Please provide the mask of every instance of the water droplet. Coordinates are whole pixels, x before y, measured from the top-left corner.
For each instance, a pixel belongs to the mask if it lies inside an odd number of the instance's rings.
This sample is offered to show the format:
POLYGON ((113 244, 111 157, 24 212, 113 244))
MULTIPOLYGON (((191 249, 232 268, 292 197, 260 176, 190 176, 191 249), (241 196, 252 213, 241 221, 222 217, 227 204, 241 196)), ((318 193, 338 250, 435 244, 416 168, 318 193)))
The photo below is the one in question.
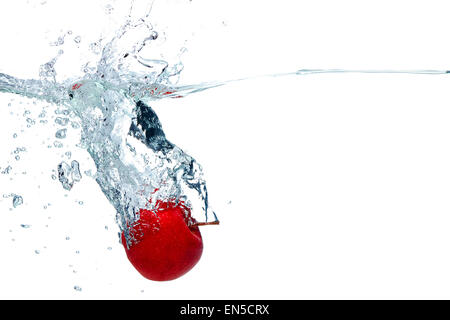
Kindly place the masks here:
POLYGON ((25 224, 21 224, 20 226, 25 229, 27 229, 31 227, 31 225, 25 224))
POLYGON ((65 139, 67 134, 67 129, 61 129, 57 131, 55 135, 56 138, 61 139, 65 139))
POLYGON ((84 173, 85 174, 90 177, 92 177, 92 171, 90 170, 85 170, 84 173))
POLYGON ((73 179, 75 182, 79 182, 80 181, 82 177, 80 171, 80 167, 78 161, 74 160, 71 163, 72 175, 73 179))
POLYGON ((21 152, 25 152, 26 150, 26 148, 25 147, 19 148, 19 147, 15 149, 13 153, 15 154, 19 154, 21 152))
POLYGON ((15 133, 13 134, 13 138, 17 138, 18 135, 15 133))
POLYGON ((54 144, 54 147, 58 148, 62 148, 63 146, 63 144, 62 143, 58 141, 54 141, 53 146, 54 144))
POLYGON ((63 115, 68 116, 70 114, 70 110, 66 109, 61 109, 59 108, 55 110, 55 114, 59 115, 63 115))
POLYGON ((22 204, 23 204, 23 198, 19 195, 14 195, 13 200, 13 207, 15 208, 22 204))
POLYGON ((80 36, 76 36, 74 39, 74 42, 78 44, 81 42, 81 37, 80 36))
POLYGON ((64 36, 59 36, 57 40, 49 44, 52 46, 60 46, 64 44, 64 38, 65 34, 64 36))
POLYGON ((105 13, 107 14, 111 14, 114 9, 112 5, 111 4, 107 4, 105 7, 105 13))
POLYGON ((7 167, 0 173, 5 174, 9 174, 11 172, 12 168, 13 167, 9 166, 7 167))
POLYGON ((64 161, 59 164, 57 168, 59 180, 61 183, 64 189, 69 190, 71 190, 73 186, 74 182, 72 178, 71 169, 71 167, 64 161))
POLYGON ((40 251, 39 250, 35 250, 35 254, 40 254, 40 251))
POLYGON ((74 286, 74 290, 78 291, 79 292, 83 291, 82 290, 82 288, 78 286, 74 286))
POLYGON ((150 39, 152 40, 156 40, 158 37, 158 33, 156 31, 152 31, 151 36, 150 34, 150 39))
POLYGON ((95 54, 99 54, 101 50, 100 41, 99 42, 95 42, 90 44, 89 47, 91 51, 95 54))
POLYGON ((55 123, 62 126, 66 126, 68 124, 69 120, 69 118, 66 118, 58 117, 55 119, 55 123))
POLYGON ((81 127, 80 126, 77 122, 71 122, 71 125, 73 129, 77 129, 81 127))

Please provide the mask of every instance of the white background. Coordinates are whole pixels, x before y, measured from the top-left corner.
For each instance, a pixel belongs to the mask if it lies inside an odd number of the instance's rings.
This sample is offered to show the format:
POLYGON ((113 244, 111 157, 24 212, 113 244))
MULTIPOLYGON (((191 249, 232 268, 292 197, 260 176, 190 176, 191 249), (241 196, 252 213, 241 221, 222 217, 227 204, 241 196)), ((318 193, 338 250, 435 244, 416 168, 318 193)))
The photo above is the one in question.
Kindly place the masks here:
MULTIPOLYGON (((161 283, 145 280, 132 267, 118 241, 113 209, 92 179, 86 176, 68 193, 50 175, 62 156, 46 146, 53 142, 54 128, 38 124, 28 129, 22 112, 39 108, 27 100, 5 94, 0 94, 0 167, 13 166, 13 174, 0 176, 0 194, 18 193, 24 196, 24 205, 11 210, 11 198, 0 198, 0 298, 102 298, 183 299, 450 298, 450 125, 449 76, 403 75, 324 75, 263 79, 237 83, 180 99, 161 101, 154 106, 165 129, 167 137, 197 159, 204 167, 212 203, 222 225, 202 228, 205 249, 201 261, 190 273, 175 281, 161 283), (17 162, 11 152, 18 146, 26 146, 28 151, 17 162), (19 224, 31 224, 27 230, 19 224)), ((191 83, 275 72, 294 71, 300 68, 450 69, 449 8, 446 1, 218 1, 193 0, 194 10, 187 12, 176 9, 179 1, 165 1, 182 20, 201 24, 187 45, 183 81, 191 83)), ((37 77, 39 65, 53 57, 58 49, 47 44, 68 23, 75 34, 100 29, 102 25, 89 1, 58 1, 59 7, 51 1, 43 5, 36 1, 2 1, 0 8, 0 71, 22 77, 37 77)), ((87 170, 91 164, 83 150, 73 147, 73 157, 87 170)))

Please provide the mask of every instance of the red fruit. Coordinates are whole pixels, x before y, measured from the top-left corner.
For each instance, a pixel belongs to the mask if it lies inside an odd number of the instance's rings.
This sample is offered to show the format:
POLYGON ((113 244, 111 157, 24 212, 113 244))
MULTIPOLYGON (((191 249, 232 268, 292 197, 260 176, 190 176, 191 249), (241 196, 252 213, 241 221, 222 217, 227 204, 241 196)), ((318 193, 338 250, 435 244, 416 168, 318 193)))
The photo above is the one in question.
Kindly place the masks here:
POLYGON ((200 231, 194 219, 190 218, 189 209, 181 205, 177 205, 165 203, 159 206, 157 211, 152 211, 144 209, 140 209, 140 217, 138 221, 130 227, 129 231, 132 239, 127 247, 124 234, 122 232, 122 240, 128 259, 141 275, 148 279, 158 281, 166 281, 175 279, 185 274, 195 266, 201 257, 203 249, 203 244, 200 231))
POLYGON ((75 83, 72 87, 72 89, 73 91, 78 89, 83 85, 79 83, 75 83))

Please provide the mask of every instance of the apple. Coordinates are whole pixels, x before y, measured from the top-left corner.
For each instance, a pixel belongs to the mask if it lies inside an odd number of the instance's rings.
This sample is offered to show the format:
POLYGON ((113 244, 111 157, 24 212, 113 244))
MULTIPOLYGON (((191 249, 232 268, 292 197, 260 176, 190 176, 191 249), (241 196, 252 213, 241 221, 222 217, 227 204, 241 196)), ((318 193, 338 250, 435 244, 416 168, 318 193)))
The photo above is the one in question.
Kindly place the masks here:
POLYGON ((164 281, 173 280, 182 276, 194 267, 200 259, 203 249, 203 243, 201 234, 198 226, 210 223, 198 223, 190 216, 190 209, 182 204, 174 204, 170 202, 160 202, 154 210, 140 209, 139 214, 139 219, 128 229, 131 241, 126 242, 124 233, 122 233, 122 241, 128 258, 131 263, 141 275, 148 279, 158 281, 164 281))

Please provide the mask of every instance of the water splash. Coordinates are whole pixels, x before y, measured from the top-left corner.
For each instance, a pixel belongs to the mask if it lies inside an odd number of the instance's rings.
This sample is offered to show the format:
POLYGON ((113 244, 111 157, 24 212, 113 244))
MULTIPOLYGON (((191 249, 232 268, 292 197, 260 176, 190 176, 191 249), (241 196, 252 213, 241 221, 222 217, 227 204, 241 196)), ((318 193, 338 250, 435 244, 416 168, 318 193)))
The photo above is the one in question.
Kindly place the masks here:
MULTIPOLYGON (((66 138, 69 122, 74 128, 80 126, 81 132, 80 146, 86 150, 94 161, 97 173, 91 175, 96 181, 105 195, 116 210, 118 223, 122 231, 127 235, 127 227, 138 219, 138 213, 142 208, 157 209, 157 203, 163 202, 182 203, 191 209, 191 213, 199 223, 217 221, 217 217, 209 206, 207 190, 201 167, 191 156, 166 139, 161 123, 148 102, 173 93, 171 78, 179 74, 183 68, 181 62, 170 65, 165 61, 158 59, 150 59, 141 55, 142 50, 158 38, 158 32, 154 30, 148 19, 149 8, 144 15, 137 16, 134 0, 127 20, 118 30, 108 43, 102 38, 90 45, 92 51, 101 55, 94 68, 86 66, 83 78, 65 80, 57 83, 56 62, 64 52, 60 50, 55 58, 40 67, 40 79, 24 80, 0 73, 0 92, 6 92, 49 102, 57 106, 55 122, 59 127, 54 136, 57 140, 52 143, 55 148, 63 148, 62 140, 66 138), (70 120, 76 117, 76 122, 70 120)), ((69 164, 63 161, 57 166, 58 179, 64 189, 70 191, 82 178, 78 162, 74 160, 69 164)), ((64 45, 64 37, 60 37, 53 45, 64 45)), ((80 43, 82 38, 76 37, 75 42, 80 43)), ((85 65, 93 65, 89 60, 85 65)))
MULTIPOLYGON (((55 134, 54 147, 63 147, 61 140, 66 137, 69 126, 82 129, 80 145, 89 153, 96 166, 96 173, 91 174, 117 212, 117 221, 122 231, 127 235, 127 227, 135 221, 141 208, 156 209, 157 203, 168 200, 188 206, 198 223, 217 222, 217 216, 209 206, 207 190, 200 163, 167 139, 157 115, 151 107, 152 102, 159 99, 179 98, 235 82, 264 77, 304 76, 329 73, 392 73, 438 75, 449 74, 448 70, 356 70, 334 69, 300 69, 293 72, 247 77, 224 81, 178 86, 174 80, 184 70, 181 61, 170 64, 164 60, 151 58, 143 52, 161 37, 150 22, 149 15, 153 2, 149 2, 144 9, 133 2, 125 22, 110 39, 102 37, 89 45, 91 52, 97 57, 97 61, 90 60, 83 63, 83 77, 71 78, 58 82, 55 64, 65 51, 59 50, 57 56, 40 67, 40 79, 24 80, 0 73, 0 92, 12 93, 49 102, 62 109, 54 121, 59 127, 55 134)), ((78 162, 74 160, 69 164, 63 161, 57 166, 58 178, 64 189, 71 190, 82 178, 78 162)), ((61 46, 68 41, 62 35, 52 45, 61 46)), ((72 39, 78 46, 83 40, 79 35, 72 39)), ((104 9, 110 14, 114 8, 110 6, 104 9)), ((9 174, 9 167, 1 172, 9 174)))

